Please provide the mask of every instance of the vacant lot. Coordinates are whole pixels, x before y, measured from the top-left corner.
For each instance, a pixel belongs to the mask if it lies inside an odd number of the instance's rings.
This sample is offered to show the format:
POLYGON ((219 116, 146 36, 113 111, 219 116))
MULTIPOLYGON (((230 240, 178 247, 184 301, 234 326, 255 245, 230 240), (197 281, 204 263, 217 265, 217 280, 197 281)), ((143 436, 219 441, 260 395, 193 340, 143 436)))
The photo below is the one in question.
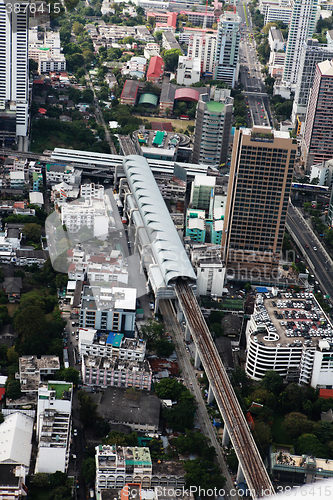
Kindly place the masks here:
POLYGON ((188 126, 194 126, 195 124, 195 120, 188 120, 173 119, 166 117, 157 117, 137 116, 143 120, 147 120, 151 122, 171 122, 171 123, 174 128, 176 132, 179 132, 181 128, 184 132, 186 130, 188 126))

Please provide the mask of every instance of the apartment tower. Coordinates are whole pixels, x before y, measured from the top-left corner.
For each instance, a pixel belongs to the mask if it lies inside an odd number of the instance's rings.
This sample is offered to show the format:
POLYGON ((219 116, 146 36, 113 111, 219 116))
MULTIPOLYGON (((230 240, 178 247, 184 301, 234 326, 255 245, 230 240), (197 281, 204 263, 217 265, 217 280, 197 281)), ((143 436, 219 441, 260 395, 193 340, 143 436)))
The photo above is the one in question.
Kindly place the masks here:
POLYGON ((288 40, 286 50, 286 56, 283 77, 283 81, 295 86, 299 72, 301 53, 304 43, 307 39, 312 38, 319 15, 318 4, 318 0, 293 0, 293 4, 291 21, 289 27, 288 40))
POLYGON ((268 127, 255 126, 251 129, 241 129, 236 131, 234 141, 232 156, 222 240, 222 256, 226 264, 228 276, 232 275, 238 280, 262 283, 273 283, 278 275, 278 267, 281 253, 295 158, 297 146, 287 132, 276 131, 268 127))
POLYGON ((327 60, 316 64, 315 74, 308 107, 305 125, 304 140, 302 147, 302 157, 305 163, 307 169, 312 165, 320 163, 333 157, 333 64, 332 60, 327 60))
POLYGON ((230 95, 230 90, 216 90, 215 93, 216 100, 210 101, 207 94, 201 95, 197 105, 193 153, 193 162, 207 164, 213 166, 218 166, 226 163, 230 137, 233 106, 233 99, 230 95))
POLYGON ((239 55, 240 33, 240 28, 241 18, 236 14, 228 12, 225 12, 220 18, 218 25, 216 46, 215 61, 214 79, 223 81, 233 88, 238 80, 239 70, 239 55))
POLYGON ((28 10, 23 4, 19 12, 15 12, 14 4, 4 0, 0 0, 0 141, 14 141, 19 138, 24 138, 27 136, 28 122, 28 10))

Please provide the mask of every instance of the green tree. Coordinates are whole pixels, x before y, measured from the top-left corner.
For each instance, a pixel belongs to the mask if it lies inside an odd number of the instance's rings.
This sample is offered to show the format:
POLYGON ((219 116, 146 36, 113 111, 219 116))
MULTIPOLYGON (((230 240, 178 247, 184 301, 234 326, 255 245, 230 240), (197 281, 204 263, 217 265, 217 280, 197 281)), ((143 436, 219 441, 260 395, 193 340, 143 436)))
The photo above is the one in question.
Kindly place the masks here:
POLYGON ((97 417, 97 404, 95 404, 90 396, 84 391, 80 390, 78 393, 78 397, 80 405, 79 411, 80 419, 85 427, 93 427, 96 421, 97 417))
POLYGON ((147 323, 141 326, 140 333, 143 338, 148 342, 153 342, 162 338, 163 338, 164 330, 164 326, 160 323, 158 323, 150 318, 147 323))
POLYGON ((90 89, 84 89, 82 93, 82 100, 87 103, 92 103, 94 99, 94 95, 92 90, 90 89))
POLYGON ((88 458, 84 460, 83 460, 81 468, 81 473, 84 478, 86 483, 89 484, 93 484, 95 480, 96 470, 95 458, 88 458))
POLYGON ((41 237, 41 226, 37 224, 33 223, 29 223, 31 224, 25 224, 22 230, 23 235, 25 236, 28 241, 37 242, 39 242, 41 237))
POLYGON ((174 351, 174 344, 164 339, 160 339, 155 342, 154 345, 155 348, 158 356, 162 356, 169 357, 174 351))
POLYGON ((260 444, 260 446, 264 453, 264 455, 268 447, 272 441, 272 435, 271 431, 270 426, 262 421, 258 420, 255 423, 255 425, 254 432, 253 432, 256 442, 260 444))
POLYGON ((283 427, 291 438, 296 439, 303 434, 311 432, 313 429, 313 422, 309 421, 307 417, 303 414, 298 412, 293 412, 286 415, 283 423, 283 427))
POLYGON ((80 372, 72 367, 68 367, 70 368, 64 368, 56 372, 55 376, 55 380, 63 380, 68 382, 72 382, 73 384, 77 385, 79 381, 80 372))
POLYGON ((76 21, 75 23, 74 21, 72 28, 75 35, 79 35, 83 33, 84 31, 84 26, 80 23, 76 21))
POLYGON ((23 340, 29 337, 34 335, 41 336, 45 333, 46 323, 44 313, 39 307, 33 306, 28 306, 23 309, 19 309, 16 313, 14 317, 14 326, 17 331, 21 336, 23 340))
POLYGON ((328 458, 329 453, 327 447, 321 443, 317 437, 313 434, 305 433, 300 436, 297 441, 296 448, 297 454, 301 455, 305 454, 308 455, 312 455, 319 458, 328 458))
POLYGON ((109 433, 110 429, 110 425, 107 420, 101 419, 96 421, 94 428, 96 437, 103 438, 109 433))
POLYGON ((210 461, 201 458, 197 458, 194 460, 187 460, 184 464, 186 487, 189 488, 195 486, 198 488, 206 489, 215 488, 220 489, 224 487, 226 481, 224 477, 220 473, 218 468, 215 464, 210 461))
POLYGON ((16 351, 15 346, 8 348, 7 353, 8 362, 11 364, 18 363, 19 359, 19 355, 16 351))
POLYGON ((238 468, 238 459, 236 454, 233 447, 227 457, 227 463, 231 470, 235 473, 237 472, 238 468))
POLYGON ((178 401, 181 397, 183 390, 187 388, 184 386, 175 379, 169 378, 162 378, 159 382, 155 384, 155 391, 157 395, 160 399, 170 399, 174 401, 178 401))
POLYGON ((261 386, 268 391, 274 393, 275 396, 278 396, 282 391, 284 387, 284 383, 282 378, 276 371, 272 370, 268 370, 261 381, 261 386))
POLYGON ((7 399, 11 399, 13 400, 17 399, 21 397, 21 392, 20 381, 18 380, 13 380, 7 379, 5 386, 6 390, 5 394, 7 399))
POLYGON ((178 60, 182 53, 180 49, 171 49, 169 50, 165 50, 162 56, 165 64, 165 70, 167 71, 171 71, 173 72, 176 68, 178 64, 178 60))

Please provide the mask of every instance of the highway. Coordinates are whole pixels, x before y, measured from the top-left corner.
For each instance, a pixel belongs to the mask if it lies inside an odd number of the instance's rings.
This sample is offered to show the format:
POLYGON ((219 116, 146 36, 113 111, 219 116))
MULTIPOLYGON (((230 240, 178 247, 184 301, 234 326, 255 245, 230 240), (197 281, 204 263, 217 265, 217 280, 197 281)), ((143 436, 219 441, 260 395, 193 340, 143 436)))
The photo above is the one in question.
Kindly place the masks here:
POLYGON ((287 219, 287 228, 292 235, 296 236, 298 246, 304 257, 308 262, 312 270, 321 286, 322 290, 332 298, 333 298, 333 263, 322 244, 312 230, 303 217, 300 211, 295 206, 290 203, 289 205, 287 219))
POLYGON ((275 495, 274 489, 260 455, 248 425, 224 367, 192 289, 185 280, 179 279, 175 288, 177 297, 196 347, 199 353, 201 362, 207 376, 217 404, 234 449, 243 473, 249 491, 253 499, 275 495))

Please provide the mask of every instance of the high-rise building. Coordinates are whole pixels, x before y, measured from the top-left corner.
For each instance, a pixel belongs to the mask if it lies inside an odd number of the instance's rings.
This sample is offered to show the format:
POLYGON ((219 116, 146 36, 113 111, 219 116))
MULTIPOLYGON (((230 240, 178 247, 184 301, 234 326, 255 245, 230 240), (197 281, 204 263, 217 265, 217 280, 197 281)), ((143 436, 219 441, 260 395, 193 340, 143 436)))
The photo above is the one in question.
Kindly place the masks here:
POLYGON ((216 48, 216 33, 206 33, 202 34, 196 33, 190 36, 188 46, 188 57, 191 59, 195 58, 199 58, 201 62, 201 72, 208 76, 212 76, 214 69, 214 56, 216 48))
POLYGON ((287 132, 276 131, 268 127, 253 126, 253 129, 241 129, 236 131, 234 140, 222 239, 222 257, 226 263, 228 275, 233 275, 236 279, 266 283, 274 282, 277 275, 282 246, 294 165, 297 147, 287 132))
POLYGON ((285 66, 283 76, 283 81, 287 82, 292 85, 296 84, 299 72, 301 51, 302 51, 303 44, 307 39, 311 38, 314 32, 319 13, 318 6, 318 0, 293 0, 293 5, 291 21, 289 27, 288 40, 287 44, 285 66))
POLYGON ((292 118, 293 124, 296 120, 296 117, 305 118, 306 113, 309 100, 310 92, 312 88, 316 65, 316 64, 325 60, 333 58, 333 47, 325 45, 319 44, 318 40, 314 39, 310 39, 303 43, 300 61, 298 76, 293 105, 292 118))
POLYGON ((230 97, 230 90, 223 90, 219 91, 215 91, 215 100, 210 101, 207 94, 201 95, 197 105, 193 154, 193 162, 217 166, 227 161, 227 157, 231 127, 231 123, 233 107, 233 98, 230 97))
POLYGON ((305 125, 304 140, 302 146, 302 157, 308 170, 311 165, 320 163, 333 157, 333 61, 327 60, 316 64, 315 74, 308 107, 305 125))
POLYGON ((5 0, 0 0, 0 141, 6 140, 13 141, 20 137, 26 137, 28 126, 28 13, 29 9, 22 7, 18 13, 13 7, 13 3, 9 3, 5 0))
POLYGON ((223 81, 232 87, 234 87, 238 79, 239 71, 239 55, 240 33, 240 28, 241 18, 236 14, 228 12, 225 12, 220 18, 218 25, 217 36, 215 59, 214 79, 223 81))

